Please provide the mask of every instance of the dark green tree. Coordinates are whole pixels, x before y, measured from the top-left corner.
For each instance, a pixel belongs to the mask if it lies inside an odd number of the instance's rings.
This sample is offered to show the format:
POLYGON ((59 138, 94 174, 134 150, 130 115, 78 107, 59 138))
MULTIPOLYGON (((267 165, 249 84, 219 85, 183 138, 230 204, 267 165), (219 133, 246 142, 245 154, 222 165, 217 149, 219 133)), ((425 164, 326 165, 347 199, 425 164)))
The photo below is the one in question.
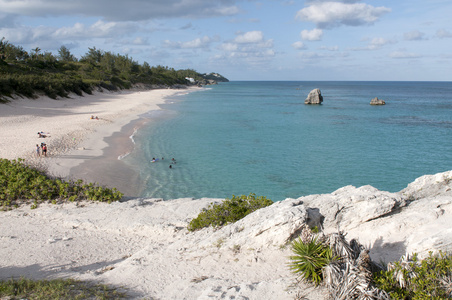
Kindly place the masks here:
POLYGON ((75 62, 78 60, 73 56, 70 51, 67 47, 63 45, 63 47, 62 45, 58 51, 58 58, 60 61, 69 62, 75 62))

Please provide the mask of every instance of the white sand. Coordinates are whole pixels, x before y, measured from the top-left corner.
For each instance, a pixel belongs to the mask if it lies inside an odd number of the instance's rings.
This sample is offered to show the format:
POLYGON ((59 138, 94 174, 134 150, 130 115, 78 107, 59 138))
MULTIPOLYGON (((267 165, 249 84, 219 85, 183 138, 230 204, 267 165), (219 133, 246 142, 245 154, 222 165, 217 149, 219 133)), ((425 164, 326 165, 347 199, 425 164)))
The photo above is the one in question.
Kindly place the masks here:
POLYGON ((114 92, 96 92, 92 95, 78 96, 71 95, 71 99, 62 99, 54 100, 47 97, 41 97, 35 100, 29 99, 19 99, 0 105, 0 126, 2 134, 0 141, 0 157, 9 159, 22 158, 29 159, 36 158, 36 144, 46 143, 48 147, 48 157, 39 157, 40 162, 46 164, 51 161, 48 165, 54 174, 60 176, 67 176, 71 168, 80 164, 89 157, 102 156, 102 151, 107 145, 103 139, 121 130, 122 127, 134 120, 138 119, 139 115, 154 110, 160 110, 159 104, 163 104, 166 97, 182 93, 186 93, 190 90, 157 89, 159 90, 141 90, 114 92), (39 138, 37 133, 41 131, 49 134, 46 138, 39 138), (91 119, 91 116, 97 116, 99 120, 91 119))
MULTIPOLYGON (((136 200, 110 204, 93 203, 76 206, 72 204, 58 205, 42 205, 37 209, 32 210, 28 207, 2 213, 0 228, 0 279, 22 276, 34 278, 55 278, 68 277, 104 283, 125 288, 131 298, 138 299, 293 299, 300 288, 291 286, 296 282, 287 267, 290 250, 277 247, 255 247, 223 244, 223 239, 217 238, 209 241, 215 233, 210 229, 189 234, 186 228, 188 220, 196 216, 211 199, 192 200, 181 199, 168 201, 136 200)), ((309 299, 323 299, 322 290, 311 287, 303 291, 310 294, 309 299)))

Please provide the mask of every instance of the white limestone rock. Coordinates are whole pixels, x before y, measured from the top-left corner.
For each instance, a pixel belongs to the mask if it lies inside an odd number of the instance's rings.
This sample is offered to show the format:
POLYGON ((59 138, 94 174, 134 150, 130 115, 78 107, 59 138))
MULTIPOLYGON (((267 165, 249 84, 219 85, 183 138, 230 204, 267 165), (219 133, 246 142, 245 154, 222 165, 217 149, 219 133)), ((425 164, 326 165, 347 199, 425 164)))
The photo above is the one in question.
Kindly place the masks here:
POLYGON ((323 101, 323 97, 321 94, 321 93, 320 89, 316 88, 318 89, 313 89, 308 95, 305 101, 305 104, 321 104, 323 101))
POLYGON ((376 97, 372 99, 370 103, 370 105, 384 105, 386 104, 384 100, 380 99, 377 97, 376 97))

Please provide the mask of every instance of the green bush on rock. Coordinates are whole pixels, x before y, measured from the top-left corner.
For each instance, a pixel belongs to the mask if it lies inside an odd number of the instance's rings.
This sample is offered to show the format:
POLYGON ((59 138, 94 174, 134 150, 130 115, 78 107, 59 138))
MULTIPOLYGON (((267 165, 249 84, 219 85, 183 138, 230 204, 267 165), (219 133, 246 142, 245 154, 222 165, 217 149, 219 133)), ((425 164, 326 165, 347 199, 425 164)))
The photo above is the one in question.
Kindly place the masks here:
POLYGON ((252 193, 248 196, 244 195, 238 196, 234 196, 230 199, 227 199, 220 204, 216 204, 212 203, 195 218, 189 223, 188 228, 189 231, 194 231, 202 228, 211 226, 214 227, 219 227, 229 223, 233 223, 239 220, 258 209, 271 205, 274 202, 262 196, 255 197, 257 196, 252 193))
POLYGON ((60 179, 53 179, 49 177, 42 172, 25 164, 23 159, 14 160, 0 159, 0 203, 4 209, 16 205, 18 201, 24 201, 33 200, 36 207, 38 203, 45 201, 50 201, 55 204, 57 200, 67 200, 72 201, 89 200, 105 202, 109 202, 120 200, 123 194, 115 189, 111 189, 97 186, 93 184, 84 184, 82 180, 75 181, 64 181, 60 179))
POLYGON ((291 243, 293 254, 290 258, 289 267, 300 278, 318 285, 323 283, 328 290, 331 299, 379 299, 383 300, 396 299, 452 299, 452 255, 441 252, 435 255, 430 252, 428 257, 422 260, 418 259, 417 255, 403 257, 399 262, 390 262, 386 268, 373 262, 367 249, 356 240, 347 241, 343 232, 334 233, 326 235, 315 235, 309 227, 305 224, 301 230, 299 238, 291 243))
POLYGON ((419 260, 416 254, 410 259, 400 261, 389 265, 388 270, 379 272, 374 274, 374 281, 377 287, 388 292, 392 299, 448 299, 452 298, 452 255, 439 252, 436 256, 430 252, 428 257, 423 260, 419 260))

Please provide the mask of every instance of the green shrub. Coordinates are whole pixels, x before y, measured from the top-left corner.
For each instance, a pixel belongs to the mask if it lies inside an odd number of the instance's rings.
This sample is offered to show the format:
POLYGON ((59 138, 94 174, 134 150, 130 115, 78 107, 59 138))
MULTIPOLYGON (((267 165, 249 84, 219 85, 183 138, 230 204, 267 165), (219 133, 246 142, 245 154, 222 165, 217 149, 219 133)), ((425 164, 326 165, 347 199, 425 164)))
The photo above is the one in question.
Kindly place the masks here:
POLYGON ((410 261, 396 262, 389 270, 379 272, 374 274, 374 281, 377 287, 389 293, 392 299, 448 299, 452 298, 452 256, 441 252, 434 256, 430 251, 429 256, 423 260, 418 260, 416 253, 410 261))
POLYGON ((291 270, 300 277, 305 280, 312 281, 315 285, 319 285, 323 281, 322 269, 333 260, 334 260, 332 251, 330 247, 324 244, 316 237, 314 237, 309 241, 304 242, 300 237, 291 244, 294 255, 289 257, 291 261, 290 266, 291 270))
POLYGON ((37 280, 32 280, 24 278, 14 279, 0 281, 0 298, 5 299, 81 299, 125 299, 126 295, 109 286, 89 283, 77 280, 69 279, 37 280))
POLYGON ((194 231, 202 228, 211 226, 216 227, 222 226, 229 223, 233 223, 241 219, 256 210, 273 204, 273 202, 265 197, 261 196, 257 197, 252 192, 249 196, 243 195, 238 197, 233 195, 232 199, 227 199, 220 204, 216 204, 212 203, 205 209, 194 219, 189 223, 188 228, 189 231, 194 231))
POLYGON ((123 194, 114 188, 112 189, 96 186, 92 183, 88 184, 84 184, 81 180, 75 182, 71 181, 65 181, 57 178, 53 179, 49 177, 42 172, 25 164, 23 159, 14 160, 0 159, 0 204, 3 208, 15 206, 15 201, 23 201, 34 200, 33 207, 36 208, 39 203, 43 201, 49 201, 53 203, 57 200, 65 200, 72 201, 89 200, 105 202, 109 202, 120 200, 123 194))

